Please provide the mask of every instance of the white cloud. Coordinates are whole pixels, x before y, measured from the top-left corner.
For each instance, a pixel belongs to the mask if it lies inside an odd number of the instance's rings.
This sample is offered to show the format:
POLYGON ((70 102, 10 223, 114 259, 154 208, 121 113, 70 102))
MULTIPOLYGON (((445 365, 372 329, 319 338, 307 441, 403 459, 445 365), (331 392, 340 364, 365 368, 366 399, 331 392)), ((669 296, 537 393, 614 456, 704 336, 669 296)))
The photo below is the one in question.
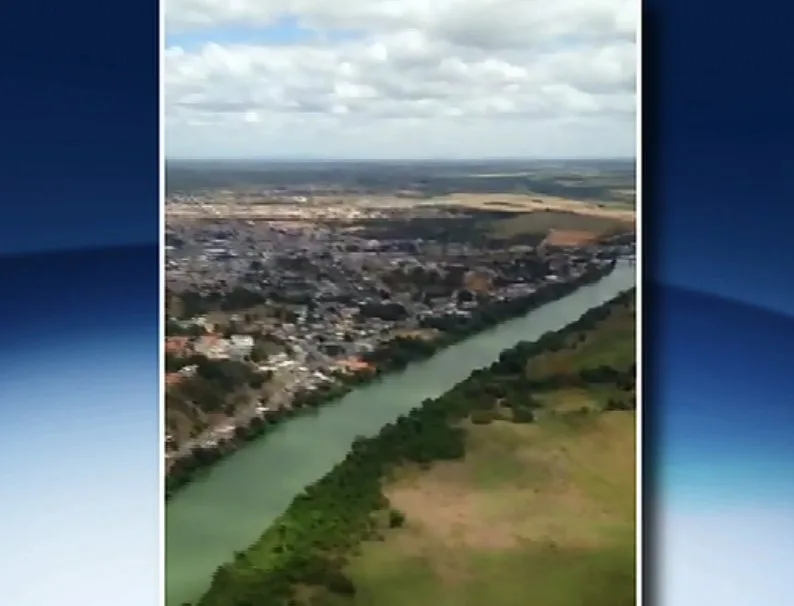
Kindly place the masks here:
POLYGON ((166 11, 169 34, 178 42, 178 32, 201 30, 202 45, 181 48, 176 41, 167 49, 165 64, 167 153, 181 156, 466 156, 571 156, 632 154, 634 149, 636 3, 632 0, 352 0, 330 2, 326 0, 168 0, 166 11), (314 39, 303 37, 301 43, 223 44, 212 41, 220 26, 273 27, 288 14, 325 35, 314 39), (334 32, 356 32, 355 36, 337 36, 334 32))

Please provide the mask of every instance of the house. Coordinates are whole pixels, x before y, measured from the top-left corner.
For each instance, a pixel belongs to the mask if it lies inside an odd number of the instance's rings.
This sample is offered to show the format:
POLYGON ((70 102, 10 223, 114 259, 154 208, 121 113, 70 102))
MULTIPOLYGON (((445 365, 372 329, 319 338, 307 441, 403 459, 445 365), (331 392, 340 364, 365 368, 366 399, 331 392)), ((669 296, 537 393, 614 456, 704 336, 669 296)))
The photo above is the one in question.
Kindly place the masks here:
POLYGON ((249 356, 254 346, 254 338, 249 335, 232 335, 229 340, 229 354, 231 358, 241 359, 249 356))
POLYGON ((198 366, 194 364, 195 365, 189 365, 182 368, 177 373, 181 375, 187 377, 195 375, 198 368, 198 366))
POLYGON ((165 376, 165 384, 167 388, 172 387, 180 383, 184 379, 184 375, 177 373, 167 373, 165 376))
POLYGON ((210 359, 225 359, 230 357, 230 343, 218 335, 206 335, 199 338, 194 347, 196 352, 210 359))
POLYGON ((214 331, 214 324, 205 317, 203 316, 192 318, 191 323, 194 325, 201 327, 208 332, 214 331))
POLYGON ((165 347, 165 353, 181 357, 187 355, 190 341, 189 337, 179 336, 175 336, 166 338, 165 347))
POLYGON ((352 357, 339 361, 335 366, 340 370, 350 374, 354 374, 364 372, 374 372, 375 368, 370 364, 363 360, 357 357, 352 357))

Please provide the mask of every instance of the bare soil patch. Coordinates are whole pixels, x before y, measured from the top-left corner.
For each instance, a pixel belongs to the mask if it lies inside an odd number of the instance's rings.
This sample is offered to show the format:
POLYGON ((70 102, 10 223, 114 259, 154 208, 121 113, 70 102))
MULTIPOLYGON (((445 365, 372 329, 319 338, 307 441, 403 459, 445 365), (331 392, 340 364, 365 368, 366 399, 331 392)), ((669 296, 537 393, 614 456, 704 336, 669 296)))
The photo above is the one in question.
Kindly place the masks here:
POLYGON ((634 229, 633 222, 611 216, 575 212, 568 210, 558 210, 545 209, 529 212, 517 213, 508 218, 491 221, 491 232, 497 237, 508 238, 525 234, 534 234, 546 236, 559 231, 560 235, 554 237, 570 239, 574 237, 578 240, 585 238, 589 241, 609 234, 629 231, 634 229))
POLYGON ((592 243, 598 239, 598 234, 593 232, 578 230, 570 230, 552 229, 546 237, 543 243, 552 246, 580 246, 592 243))

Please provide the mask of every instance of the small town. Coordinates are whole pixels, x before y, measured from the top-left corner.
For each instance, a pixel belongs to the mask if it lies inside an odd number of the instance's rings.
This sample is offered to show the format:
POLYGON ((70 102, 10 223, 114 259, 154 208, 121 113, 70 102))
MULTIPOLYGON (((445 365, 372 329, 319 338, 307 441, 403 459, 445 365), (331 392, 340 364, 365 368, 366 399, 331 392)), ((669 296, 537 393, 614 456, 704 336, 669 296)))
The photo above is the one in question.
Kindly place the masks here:
POLYGON ((550 287, 578 284, 588 276, 607 273, 617 259, 633 253, 633 243, 602 241, 576 247, 514 245, 501 250, 448 239, 427 239, 408 232, 378 239, 324 221, 222 220, 197 218, 170 221, 166 239, 167 286, 166 359, 166 469, 169 473, 179 461, 231 445, 255 424, 276 420, 308 402, 325 401, 386 370, 400 368, 418 356, 443 346, 444 341, 486 328, 525 310, 527 305, 550 287))

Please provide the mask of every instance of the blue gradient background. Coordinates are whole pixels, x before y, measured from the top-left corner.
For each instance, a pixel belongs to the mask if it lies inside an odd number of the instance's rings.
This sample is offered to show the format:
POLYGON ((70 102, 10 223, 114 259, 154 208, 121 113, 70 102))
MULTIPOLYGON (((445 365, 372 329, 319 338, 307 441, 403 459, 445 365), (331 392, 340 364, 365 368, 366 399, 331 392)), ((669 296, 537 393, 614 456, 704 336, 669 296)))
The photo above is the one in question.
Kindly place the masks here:
MULTIPOLYGON (((22 606, 61 604, 139 606, 159 603, 158 350, 158 209, 157 6, 152 3, 78 4, 11 3, 0 27, 6 59, 0 104, 5 108, 3 178, 4 215, 0 225, 0 270, 4 331, 0 365, 0 453, 3 463, 4 499, 0 522, 7 554, 0 568, 4 603, 22 606)), ((788 265, 794 254, 792 91, 792 42, 785 5, 659 0, 647 3, 644 36, 645 406, 649 597, 666 606, 794 604, 786 560, 794 542, 794 391, 791 364, 794 335, 794 281, 788 265)))

